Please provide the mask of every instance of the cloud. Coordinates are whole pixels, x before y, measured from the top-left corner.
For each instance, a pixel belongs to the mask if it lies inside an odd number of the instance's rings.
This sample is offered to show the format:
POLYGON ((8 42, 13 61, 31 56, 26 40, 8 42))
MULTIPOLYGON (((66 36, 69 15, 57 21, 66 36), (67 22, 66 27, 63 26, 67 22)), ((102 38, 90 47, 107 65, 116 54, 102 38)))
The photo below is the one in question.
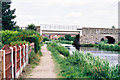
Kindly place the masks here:
POLYGON ((41 24, 67 24, 67 25, 71 24, 75 25, 74 24, 86 26, 101 26, 108 27, 113 25, 117 26, 117 19, 118 15, 117 6, 119 0, 103 0, 105 1, 97 0, 12 0, 12 8, 16 8, 16 12, 17 18, 16 17, 17 23, 18 25, 22 26, 26 26, 27 24, 34 23, 38 25, 41 24))
POLYGON ((82 13, 80 12, 70 12, 72 13, 68 13, 66 16, 66 17, 71 18, 78 18, 82 17, 82 13))

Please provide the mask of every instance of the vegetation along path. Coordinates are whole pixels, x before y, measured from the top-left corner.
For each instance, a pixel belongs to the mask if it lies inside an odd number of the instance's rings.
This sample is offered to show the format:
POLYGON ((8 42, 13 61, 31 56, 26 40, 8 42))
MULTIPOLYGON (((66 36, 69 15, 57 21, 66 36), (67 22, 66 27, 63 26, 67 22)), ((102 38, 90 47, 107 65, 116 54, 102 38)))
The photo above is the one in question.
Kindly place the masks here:
POLYGON ((57 74, 55 72, 55 65, 52 58, 51 53, 51 52, 47 50, 47 46, 45 43, 44 45, 41 50, 41 51, 43 55, 40 60, 40 64, 35 68, 33 70, 31 73, 31 74, 28 75, 27 78, 56 78, 57 76, 57 74))

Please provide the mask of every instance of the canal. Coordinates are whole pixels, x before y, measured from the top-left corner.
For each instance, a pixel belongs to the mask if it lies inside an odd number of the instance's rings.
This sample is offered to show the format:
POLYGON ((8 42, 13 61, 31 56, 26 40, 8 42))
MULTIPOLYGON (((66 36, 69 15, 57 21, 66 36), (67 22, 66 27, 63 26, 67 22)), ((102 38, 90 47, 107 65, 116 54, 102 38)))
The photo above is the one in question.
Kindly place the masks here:
MULTIPOLYGON (((110 62, 110 66, 115 65, 119 64, 118 63, 118 57, 120 56, 120 52, 116 51, 104 51, 94 47, 80 47, 80 51, 85 52, 83 53, 88 53, 88 52, 93 54, 93 56, 98 56, 104 59, 106 59, 110 62)), ((64 46, 68 48, 71 55, 72 55, 72 51, 75 51, 75 47, 71 46, 73 45, 67 44, 61 44, 64 46)))

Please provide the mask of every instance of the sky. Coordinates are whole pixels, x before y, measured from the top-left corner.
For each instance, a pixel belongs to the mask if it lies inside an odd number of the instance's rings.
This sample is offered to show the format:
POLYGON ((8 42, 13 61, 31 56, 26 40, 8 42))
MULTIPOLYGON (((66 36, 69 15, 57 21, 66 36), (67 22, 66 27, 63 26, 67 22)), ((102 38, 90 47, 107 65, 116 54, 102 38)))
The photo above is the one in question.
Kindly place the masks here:
POLYGON ((38 26, 41 24, 47 24, 64 25, 78 25, 81 27, 97 27, 110 28, 114 25, 116 28, 118 25, 118 1, 120 0, 12 0, 11 9, 17 8, 15 13, 17 17, 16 18, 14 21, 17 21, 17 25, 21 26, 19 27, 24 27, 28 25, 28 24, 32 24, 32 23, 38 26))

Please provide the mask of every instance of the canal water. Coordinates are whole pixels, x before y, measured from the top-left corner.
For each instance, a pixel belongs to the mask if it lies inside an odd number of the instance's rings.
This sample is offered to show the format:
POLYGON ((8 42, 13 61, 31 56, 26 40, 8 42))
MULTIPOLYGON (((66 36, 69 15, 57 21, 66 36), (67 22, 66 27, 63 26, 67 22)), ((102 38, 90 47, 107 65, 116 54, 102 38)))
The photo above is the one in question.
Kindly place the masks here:
MULTIPOLYGON (((112 66, 113 64, 113 66, 118 64, 119 56, 120 56, 120 52, 116 51, 104 51, 94 47, 80 47, 80 51, 81 51, 85 53, 89 53, 88 52, 93 54, 93 56, 98 56, 104 59, 106 59, 110 62, 110 66, 112 66)), ((72 45, 68 44, 70 45, 66 44, 61 44, 64 46, 68 48, 71 55, 73 50, 74 52, 75 50, 75 49, 72 45)))

